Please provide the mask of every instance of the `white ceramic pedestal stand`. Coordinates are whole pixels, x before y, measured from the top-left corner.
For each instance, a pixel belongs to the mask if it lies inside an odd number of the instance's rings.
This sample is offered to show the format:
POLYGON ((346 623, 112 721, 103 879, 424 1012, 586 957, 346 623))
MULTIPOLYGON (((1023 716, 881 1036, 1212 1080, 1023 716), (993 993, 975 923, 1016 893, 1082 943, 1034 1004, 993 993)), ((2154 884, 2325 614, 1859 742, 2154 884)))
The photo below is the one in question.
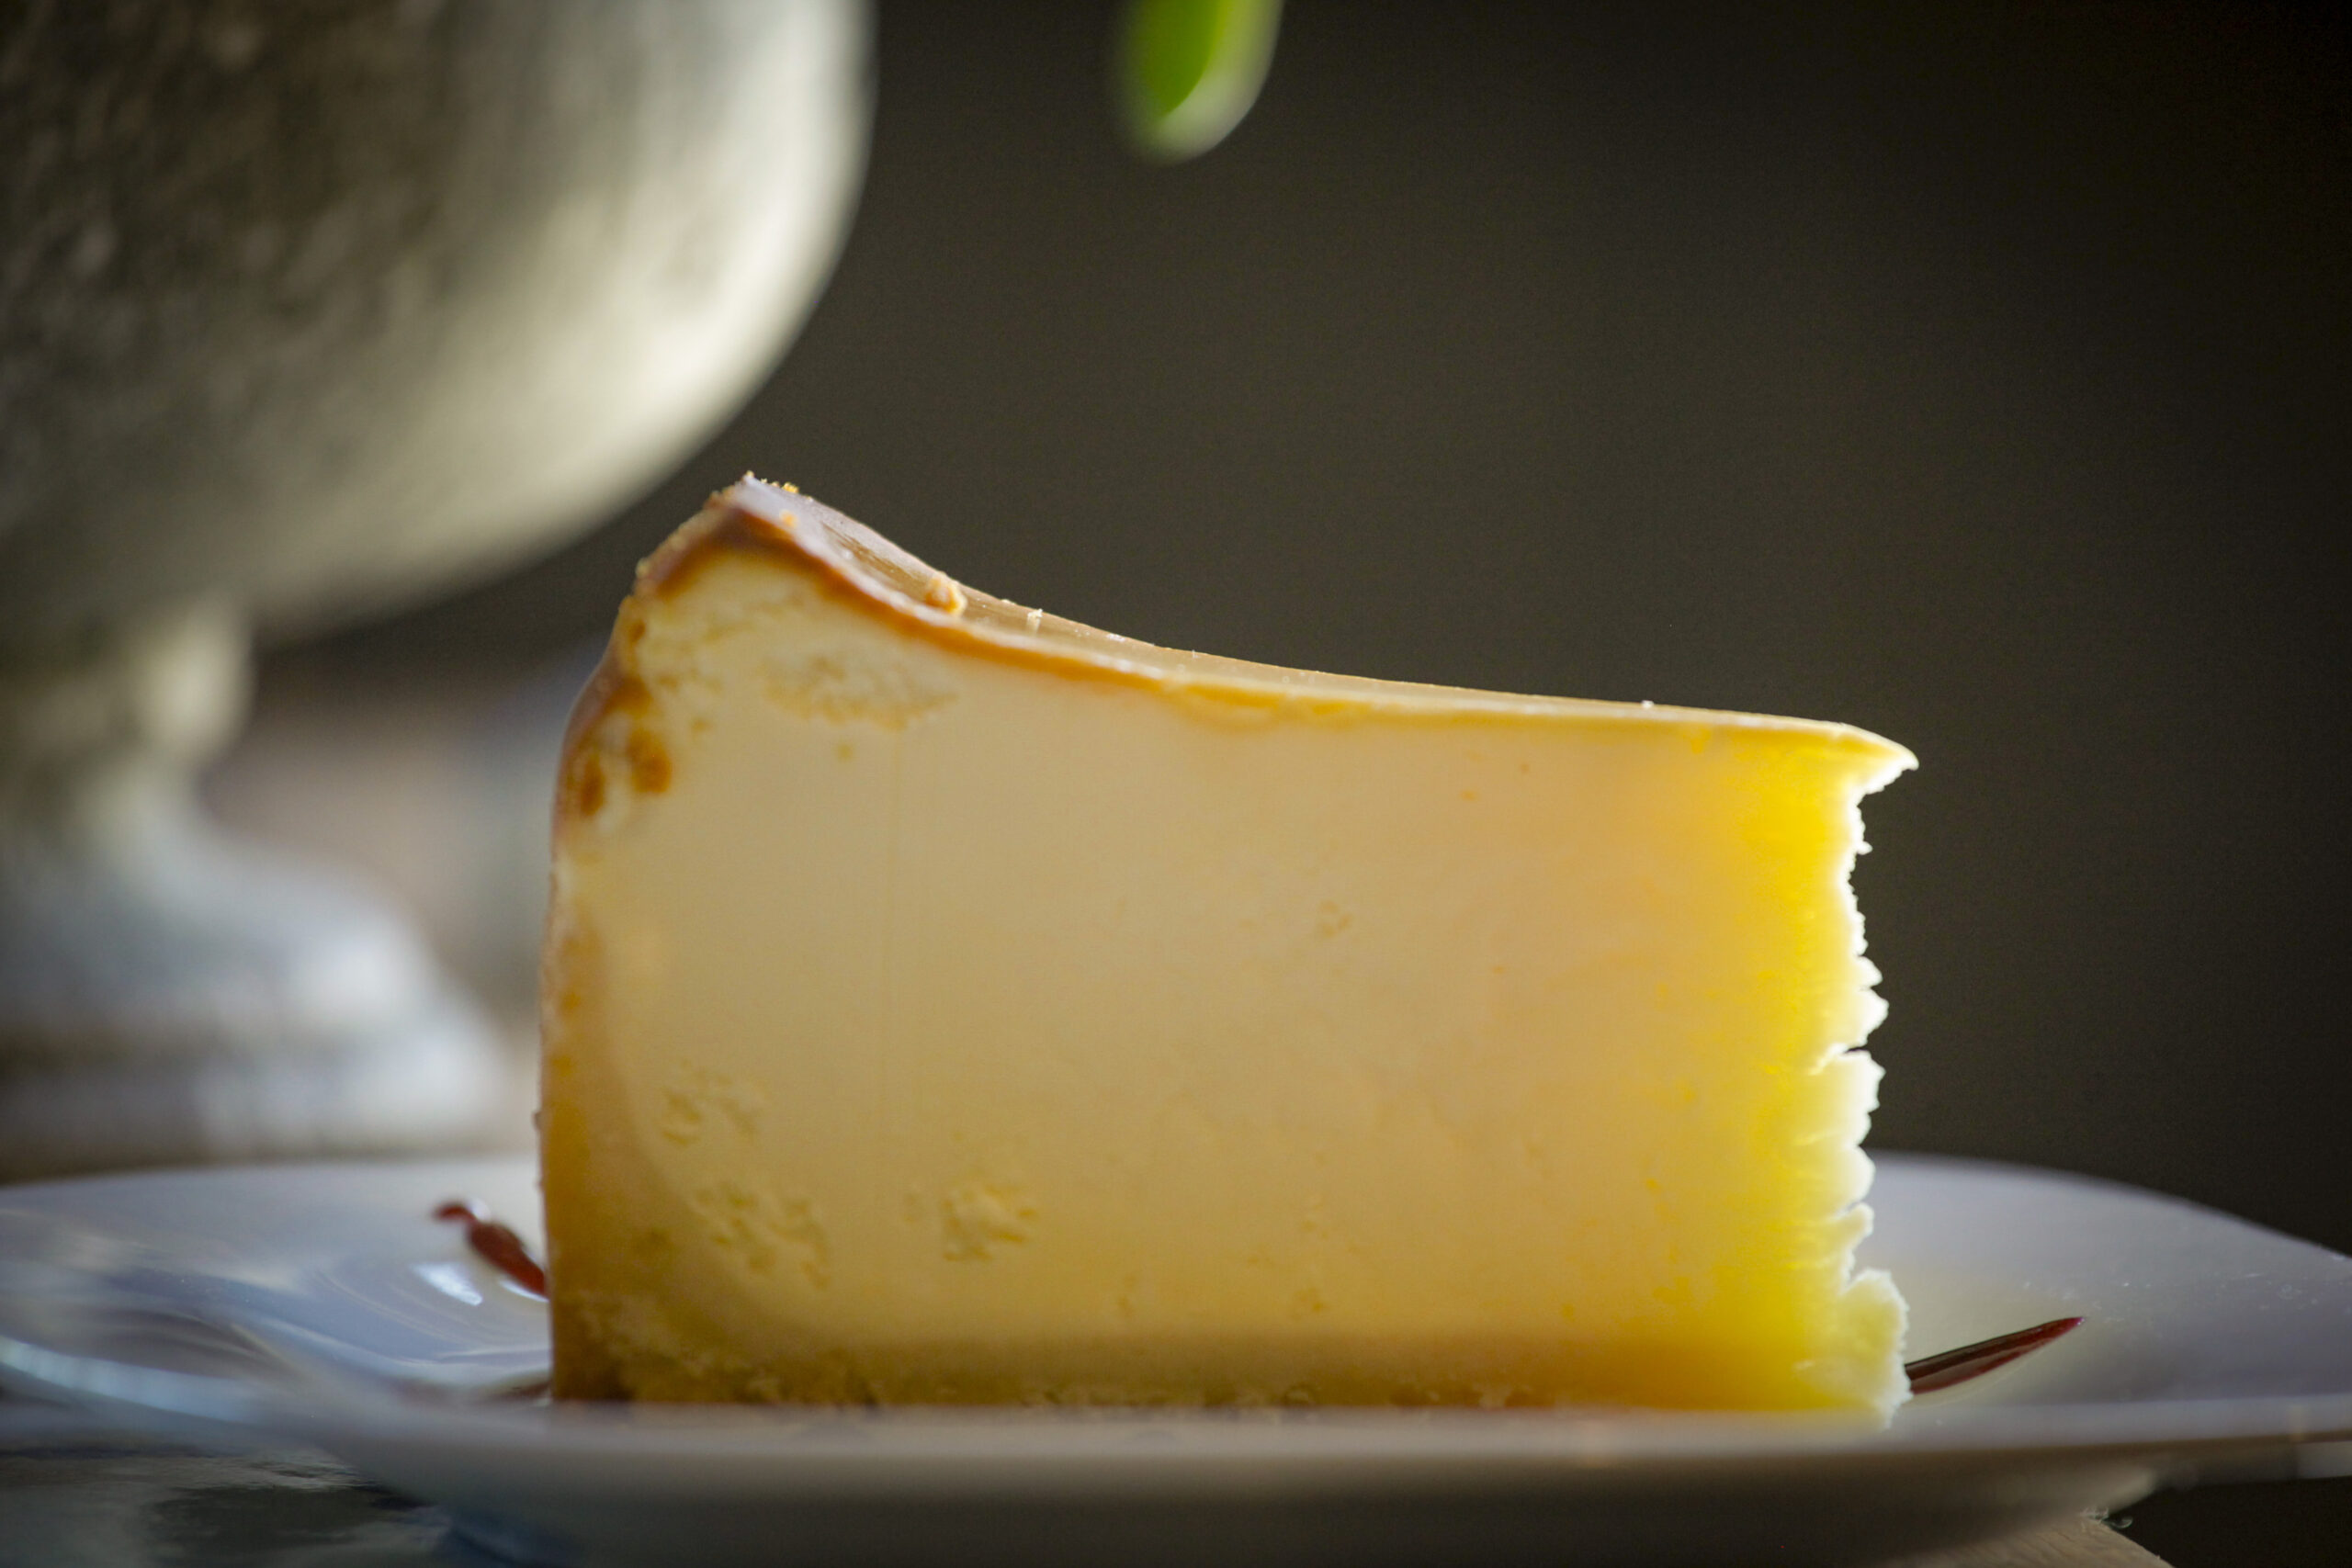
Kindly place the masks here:
POLYGON ((116 0, 112 5, 0 8, 0 1179, 129 1165, 462 1145, 512 1101, 493 1033, 394 911, 350 883, 221 836, 196 807, 195 773, 236 731, 255 628, 312 630, 509 564, 601 517, 682 460, 759 384, 813 300, 837 251, 861 175, 867 121, 866 16, 858 0, 506 0, 485 6, 360 0, 322 9, 208 0, 116 0))
POLYGON ((232 734, 243 703, 248 640, 243 623, 218 602, 171 607, 32 662, 0 668, 0 1178, 153 1163, 459 1145, 481 1137, 511 1092, 509 1055, 394 911, 331 874, 222 838, 196 807, 194 770, 232 734))

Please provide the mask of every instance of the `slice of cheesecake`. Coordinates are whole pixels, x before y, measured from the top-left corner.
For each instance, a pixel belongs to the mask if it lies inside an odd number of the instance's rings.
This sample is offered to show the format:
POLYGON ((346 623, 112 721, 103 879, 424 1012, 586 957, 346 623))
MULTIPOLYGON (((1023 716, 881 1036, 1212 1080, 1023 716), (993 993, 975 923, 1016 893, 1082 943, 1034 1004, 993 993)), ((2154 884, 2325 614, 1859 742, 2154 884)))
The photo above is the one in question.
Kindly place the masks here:
POLYGON ((1465 691, 1315 674, 1153 648, 973 592, 809 498, 748 479, 718 497, 647 563, 573 724, 561 773, 544 993, 544 1154, 559 1394, 658 1400, 1889 1407, 1902 1397, 1902 1303, 1885 1277, 1852 1270, 1870 1168, 1859 1149, 1879 1072, 1855 1047, 1881 1015, 1846 874, 1861 845, 1857 801, 1912 762, 1899 747, 1835 724, 1465 691))

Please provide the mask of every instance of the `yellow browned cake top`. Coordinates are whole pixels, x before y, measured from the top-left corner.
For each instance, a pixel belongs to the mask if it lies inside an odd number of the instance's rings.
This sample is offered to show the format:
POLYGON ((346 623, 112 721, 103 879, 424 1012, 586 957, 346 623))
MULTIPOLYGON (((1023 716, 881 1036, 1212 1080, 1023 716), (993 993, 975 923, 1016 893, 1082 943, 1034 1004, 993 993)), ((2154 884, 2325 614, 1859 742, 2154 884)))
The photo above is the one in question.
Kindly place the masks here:
POLYGON ((1901 1302, 1884 1277, 1853 1271, 1877 1068, 1855 1048, 1881 1014, 1846 877, 1860 843, 1858 800, 1911 763, 1902 749, 1842 725, 1358 680, 1153 648, 976 592, 803 495, 747 480, 721 495, 646 564, 565 747, 544 991, 544 1147, 560 1393, 580 1397, 986 1403, 1638 1404, 1886 1411, 1901 1397, 1901 1302))

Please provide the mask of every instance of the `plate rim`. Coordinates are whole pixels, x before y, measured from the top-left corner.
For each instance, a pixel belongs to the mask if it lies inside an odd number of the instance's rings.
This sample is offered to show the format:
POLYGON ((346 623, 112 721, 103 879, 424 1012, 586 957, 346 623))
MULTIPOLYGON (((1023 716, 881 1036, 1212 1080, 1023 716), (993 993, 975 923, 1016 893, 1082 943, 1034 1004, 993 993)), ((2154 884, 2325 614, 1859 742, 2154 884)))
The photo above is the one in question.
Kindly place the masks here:
MULTIPOLYGON (((2038 1459, 2073 1463, 2158 1457, 2183 1467, 2226 1463, 2267 1472, 2301 1450, 2352 1444, 2352 1393, 1965 1407, 1941 1411, 1933 1425, 1862 1429, 1849 1417, 1807 1414, 1557 1410, 1064 1411, 792 1406, 576 1405, 407 1399, 360 1382, 299 1399, 260 1382, 163 1371, 51 1349, 0 1333, 0 1382, 21 1393, 73 1404, 135 1428, 303 1440, 334 1450, 358 1445, 601 1462, 646 1453, 803 1471, 832 1495, 899 1477, 935 1493, 946 1468, 998 1491, 1007 1478, 1049 1467, 1090 1494, 1112 1478, 1144 1472, 1170 1480, 1243 1464, 1296 1473, 1340 1465, 1369 1479, 1434 1469, 1525 1466, 1558 1484, 1583 1469, 1697 1477, 1817 1464, 1894 1468, 2038 1459), (1200 1441, 1203 1451, 1139 1442, 1173 1430, 1200 1441), (809 1435, 817 1427, 858 1437, 835 1448, 809 1435), (2030 1411, 2031 1440, 2018 1440, 2019 1411, 2030 1411)), ((521 1153, 163 1168, 0 1187, 0 1210, 47 1195, 188 1181, 293 1180, 325 1171, 345 1179, 469 1171, 528 1179, 537 1158, 521 1153)), ((2098 1176, 1967 1156, 1876 1150, 1873 1161, 1900 1168, 2070 1184, 2181 1210, 2335 1258, 2344 1256, 2207 1205, 2098 1176)))

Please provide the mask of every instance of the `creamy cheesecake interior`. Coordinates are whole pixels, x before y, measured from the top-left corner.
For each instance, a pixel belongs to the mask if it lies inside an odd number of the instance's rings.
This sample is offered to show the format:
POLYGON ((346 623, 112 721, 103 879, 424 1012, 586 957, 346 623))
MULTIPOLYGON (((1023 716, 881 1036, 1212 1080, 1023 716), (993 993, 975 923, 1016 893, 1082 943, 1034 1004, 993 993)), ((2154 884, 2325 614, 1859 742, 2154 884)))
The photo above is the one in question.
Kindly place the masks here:
POLYGON ((1856 1048, 1880 1015, 1849 884, 1862 797, 1911 762, 1901 748, 1840 725, 1345 679, 1158 649, 978 594, 803 495, 747 480, 717 499, 645 568, 566 747, 546 968, 544 1156, 560 1395, 662 1400, 1890 1408, 1902 1396, 1900 1300, 1888 1279, 1853 1270, 1877 1068, 1856 1048))

